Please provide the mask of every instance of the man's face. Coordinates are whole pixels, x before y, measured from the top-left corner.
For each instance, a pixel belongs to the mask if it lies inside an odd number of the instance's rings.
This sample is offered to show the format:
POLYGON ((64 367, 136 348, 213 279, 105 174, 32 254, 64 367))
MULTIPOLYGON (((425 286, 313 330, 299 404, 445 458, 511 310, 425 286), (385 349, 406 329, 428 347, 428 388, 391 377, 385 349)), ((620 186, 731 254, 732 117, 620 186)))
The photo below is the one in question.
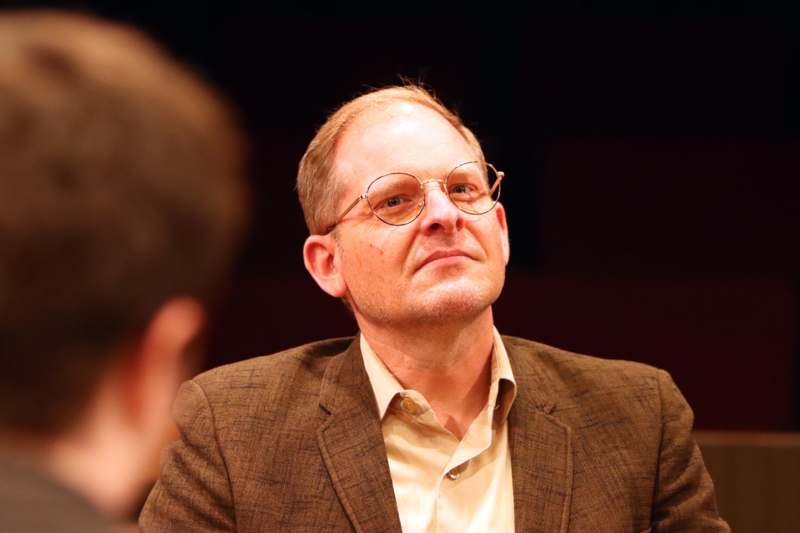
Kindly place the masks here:
MULTIPOLYGON (((459 210, 435 182, 425 185, 425 208, 416 220, 405 226, 390 226, 377 219, 363 200, 337 227, 337 263, 355 312, 366 320, 399 323, 469 318, 487 310, 502 290, 509 251, 505 212, 500 204, 484 215, 470 215, 459 210)), ((356 119, 344 133, 337 148, 334 171, 340 184, 337 213, 345 209, 375 178, 391 172, 407 172, 422 180, 443 179, 459 164, 477 159, 477 154, 453 126, 432 109, 416 104, 399 102, 381 109, 368 111, 356 119)))

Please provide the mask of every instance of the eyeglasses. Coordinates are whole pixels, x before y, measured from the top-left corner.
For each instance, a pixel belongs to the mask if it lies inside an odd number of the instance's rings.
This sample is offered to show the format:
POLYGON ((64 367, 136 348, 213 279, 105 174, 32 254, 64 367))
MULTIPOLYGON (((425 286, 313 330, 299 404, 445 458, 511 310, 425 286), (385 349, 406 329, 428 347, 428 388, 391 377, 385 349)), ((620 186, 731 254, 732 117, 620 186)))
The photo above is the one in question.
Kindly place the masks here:
POLYGON ((401 226, 413 222, 423 211, 426 199, 425 185, 429 183, 438 183, 455 206, 463 212, 474 215, 481 215, 491 211, 499 199, 504 173, 495 169, 492 164, 476 161, 468 161, 453 168, 444 179, 430 179, 424 181, 409 173, 391 173, 378 177, 369 184, 364 193, 355 199, 337 218, 335 223, 328 227, 326 233, 332 231, 361 200, 366 200, 371 212, 384 223, 395 226, 401 226))

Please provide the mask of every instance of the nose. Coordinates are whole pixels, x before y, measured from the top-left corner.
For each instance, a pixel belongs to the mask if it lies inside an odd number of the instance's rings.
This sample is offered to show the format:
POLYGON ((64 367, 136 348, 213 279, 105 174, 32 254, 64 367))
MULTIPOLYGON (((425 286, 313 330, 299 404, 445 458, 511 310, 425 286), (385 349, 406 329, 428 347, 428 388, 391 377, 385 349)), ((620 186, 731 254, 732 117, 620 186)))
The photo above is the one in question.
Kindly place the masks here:
POLYGON ((464 225, 464 213, 454 205, 444 190, 444 181, 431 179, 423 183, 425 198, 425 206, 421 216, 421 228, 426 233, 441 231, 445 233, 451 233, 460 230, 464 225))

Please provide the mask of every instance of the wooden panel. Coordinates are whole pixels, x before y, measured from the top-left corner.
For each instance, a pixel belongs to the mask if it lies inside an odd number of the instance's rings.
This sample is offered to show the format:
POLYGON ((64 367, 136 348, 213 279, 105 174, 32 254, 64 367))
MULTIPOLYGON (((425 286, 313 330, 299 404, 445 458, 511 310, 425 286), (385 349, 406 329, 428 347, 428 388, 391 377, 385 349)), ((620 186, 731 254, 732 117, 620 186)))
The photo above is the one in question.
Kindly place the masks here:
POLYGON ((720 514, 730 523, 733 531, 767 533, 792 533, 800 531, 800 433, 748 433, 726 432, 696 432, 695 436, 702 450, 707 467, 715 483, 720 514))

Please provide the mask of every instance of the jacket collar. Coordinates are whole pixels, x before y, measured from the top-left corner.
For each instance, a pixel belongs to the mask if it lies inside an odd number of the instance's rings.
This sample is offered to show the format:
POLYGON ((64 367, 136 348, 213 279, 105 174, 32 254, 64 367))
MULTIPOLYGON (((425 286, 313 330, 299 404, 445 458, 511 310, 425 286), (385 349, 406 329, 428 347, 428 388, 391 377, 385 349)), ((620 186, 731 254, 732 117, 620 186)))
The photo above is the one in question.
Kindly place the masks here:
POLYGON ((555 407, 555 393, 543 370, 539 354, 531 350, 528 345, 522 347, 514 338, 504 337, 504 341, 518 386, 518 394, 509 414, 509 444, 511 455, 515 513, 515 530, 520 531, 549 532, 567 532, 572 490, 572 469, 571 429, 551 414, 555 407))
POLYGON ((364 367, 357 337, 345 352, 333 357, 324 374, 320 392, 320 407, 329 415, 317 431, 317 438, 324 462, 341 503, 356 531, 400 531, 401 527, 375 398, 364 367))

